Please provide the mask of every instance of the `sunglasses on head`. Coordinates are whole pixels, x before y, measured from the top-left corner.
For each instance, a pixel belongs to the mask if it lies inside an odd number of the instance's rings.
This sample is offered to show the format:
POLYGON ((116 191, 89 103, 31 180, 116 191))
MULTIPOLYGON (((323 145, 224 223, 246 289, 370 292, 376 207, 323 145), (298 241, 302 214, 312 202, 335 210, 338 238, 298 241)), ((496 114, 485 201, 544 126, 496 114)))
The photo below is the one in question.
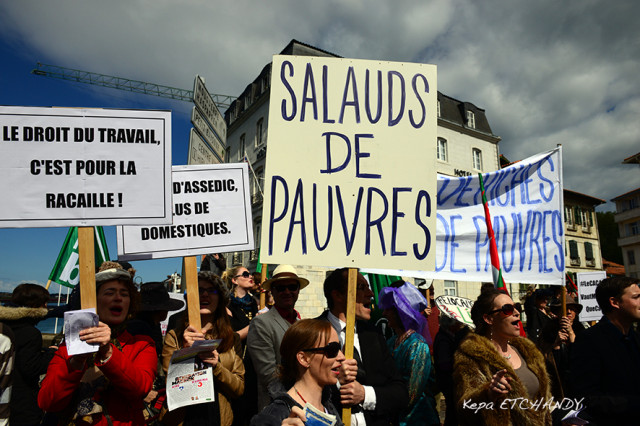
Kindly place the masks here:
POLYGON ((249 278, 251 276, 250 272, 246 271, 242 272, 242 273, 235 276, 234 277, 234 278, 241 277, 241 276, 245 278, 249 278))
POLYGON ((503 315, 508 316, 512 315, 514 313, 515 309, 515 308, 513 304, 505 304, 500 308, 490 311, 489 314, 492 314, 498 312, 502 312, 503 315))
POLYGON ((299 288, 299 284, 297 283, 293 283, 295 284, 282 285, 272 286, 272 290, 274 290, 278 292, 281 292, 287 289, 291 292, 296 292, 299 288))
POLYGON ((201 287, 199 287, 198 290, 200 295, 204 295, 206 293, 210 295, 216 295, 218 294, 218 290, 212 287, 207 288, 201 287))
POLYGON ((320 352, 324 354, 329 359, 337 357, 338 353, 341 348, 339 342, 331 342, 323 347, 312 348, 308 349, 302 349, 303 352, 320 352))

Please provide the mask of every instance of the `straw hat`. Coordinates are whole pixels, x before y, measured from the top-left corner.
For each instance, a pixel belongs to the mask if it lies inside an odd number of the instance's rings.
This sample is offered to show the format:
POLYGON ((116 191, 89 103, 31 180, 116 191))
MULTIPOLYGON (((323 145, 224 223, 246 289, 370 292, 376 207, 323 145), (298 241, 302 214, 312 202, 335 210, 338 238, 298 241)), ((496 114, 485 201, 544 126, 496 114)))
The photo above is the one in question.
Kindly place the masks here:
POLYGON ((305 288, 309 283, 307 279, 299 277, 296 270, 292 265, 278 265, 274 271, 271 279, 265 281, 262 285, 263 289, 267 290, 271 290, 271 286, 279 283, 285 281, 297 281, 299 284, 301 289, 305 288))

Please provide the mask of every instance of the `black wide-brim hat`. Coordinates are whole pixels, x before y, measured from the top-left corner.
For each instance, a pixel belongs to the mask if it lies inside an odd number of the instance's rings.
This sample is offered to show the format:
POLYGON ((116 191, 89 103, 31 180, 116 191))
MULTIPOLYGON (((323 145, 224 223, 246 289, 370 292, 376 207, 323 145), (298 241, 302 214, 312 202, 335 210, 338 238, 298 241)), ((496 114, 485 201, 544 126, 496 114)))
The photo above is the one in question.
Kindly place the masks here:
POLYGON ((141 285, 140 290, 141 300, 140 311, 146 312, 159 311, 175 311, 183 308, 185 304, 183 301, 171 298, 165 284, 161 282, 149 282, 141 285))

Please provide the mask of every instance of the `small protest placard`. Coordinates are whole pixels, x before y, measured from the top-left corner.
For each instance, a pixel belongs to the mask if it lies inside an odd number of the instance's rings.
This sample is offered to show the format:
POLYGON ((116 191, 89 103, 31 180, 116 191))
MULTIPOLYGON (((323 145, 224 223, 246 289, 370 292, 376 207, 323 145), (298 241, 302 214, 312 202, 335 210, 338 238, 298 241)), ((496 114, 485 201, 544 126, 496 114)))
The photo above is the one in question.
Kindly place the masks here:
POLYGON ((68 311, 64 313, 64 321, 65 341, 68 355, 72 356, 81 354, 97 352, 99 349, 99 344, 90 344, 80 340, 79 332, 84 329, 98 326, 99 320, 95 308, 90 308, 78 310, 68 311))
POLYGON ((470 310, 473 305, 474 301, 466 298, 455 296, 440 296, 435 298, 435 302, 441 312, 450 317, 472 328, 476 328, 471 318, 470 310))
POLYGON ((171 223, 171 190, 170 186, 171 148, 171 112, 165 111, 57 108, 21 107, 0 107, 0 194, 1 199, 12 201, 0 204, 0 227, 42 227, 151 224, 171 223))
POLYGON ((254 241, 249 190, 248 165, 244 163, 230 164, 173 166, 173 224, 160 226, 135 226, 119 227, 117 231, 118 247, 118 258, 126 260, 135 260, 198 255, 216 252, 230 252, 254 249, 254 241))
POLYGON ((181 358, 181 350, 174 352, 167 373, 167 383, 166 387, 168 407, 170 411, 180 407, 202 403, 210 402, 215 400, 215 393, 212 369, 192 357, 187 359, 181 358), (176 359, 183 359, 177 363, 176 359))
POLYGON ((576 282, 578 289, 578 303, 582 305, 583 309, 580 315, 580 321, 597 321, 601 319, 603 315, 595 297, 595 290, 597 286, 602 280, 606 278, 606 271, 593 271, 595 272, 581 273, 576 273, 576 282))

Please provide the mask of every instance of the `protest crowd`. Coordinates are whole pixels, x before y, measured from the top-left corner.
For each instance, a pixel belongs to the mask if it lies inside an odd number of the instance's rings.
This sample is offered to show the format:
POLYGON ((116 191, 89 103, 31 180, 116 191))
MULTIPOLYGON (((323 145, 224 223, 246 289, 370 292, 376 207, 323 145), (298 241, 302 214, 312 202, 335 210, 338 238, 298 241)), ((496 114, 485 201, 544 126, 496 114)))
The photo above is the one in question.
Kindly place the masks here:
POLYGON ((168 313, 183 308, 186 301, 171 298, 164 282, 133 283, 135 271, 127 262, 103 262, 95 276, 97 325, 76 331, 78 340, 97 346, 97 351, 70 355, 69 336, 58 336, 50 347, 44 347, 37 321, 80 308, 77 286, 67 305, 47 310, 48 292, 37 284, 22 284, 15 289, 11 302, 0 308, 0 419, 0 423, 15 425, 62 424, 99 425, 342 425, 348 412, 351 425, 530 425, 573 424, 612 425, 638 424, 637 408, 640 402, 640 335, 635 327, 640 315, 639 279, 623 277, 605 278, 594 293, 604 317, 590 326, 579 321, 582 307, 571 293, 566 295, 566 315, 562 315, 560 295, 544 288, 529 292, 522 308, 507 293, 486 284, 469 312, 474 328, 438 312, 430 297, 408 282, 397 281, 380 291, 377 302, 366 278, 358 272, 356 281, 355 326, 352 351, 345 349, 347 314, 348 267, 329 272, 323 284, 327 308, 319 317, 302 319, 295 307, 299 294, 310 284, 292 265, 279 265, 265 282, 240 264, 227 268, 223 255, 209 255, 197 274, 200 325, 189 324, 188 308, 172 315, 165 335, 160 328, 168 313), (215 396, 202 403, 195 394, 190 404, 170 410, 167 402, 171 388, 198 380, 206 372, 211 374, 215 396), (189 374, 169 379, 174 354, 212 340, 218 342, 214 350, 196 351, 185 361, 194 367, 189 374), (260 310, 260 293, 269 293, 273 300, 260 310), (526 316, 526 326, 521 322, 523 310, 526 316))

